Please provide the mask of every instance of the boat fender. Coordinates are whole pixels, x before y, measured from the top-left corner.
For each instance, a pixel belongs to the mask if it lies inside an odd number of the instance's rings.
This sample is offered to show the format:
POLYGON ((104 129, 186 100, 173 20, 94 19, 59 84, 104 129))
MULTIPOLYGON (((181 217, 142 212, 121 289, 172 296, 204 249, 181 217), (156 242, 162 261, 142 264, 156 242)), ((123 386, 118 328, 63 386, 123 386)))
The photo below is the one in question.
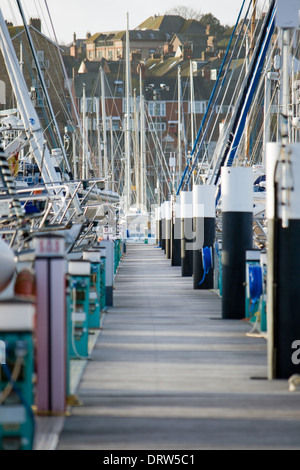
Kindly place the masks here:
POLYGON ((263 283, 262 278, 262 270, 260 266, 249 266, 249 286, 250 296, 252 304, 251 309, 251 313, 254 313, 254 309, 262 294, 263 283))
POLYGON ((212 254, 212 249, 209 247, 203 247, 202 250, 202 260, 203 270, 204 272, 202 280, 199 283, 200 286, 204 281, 206 276, 209 272, 213 265, 212 254))

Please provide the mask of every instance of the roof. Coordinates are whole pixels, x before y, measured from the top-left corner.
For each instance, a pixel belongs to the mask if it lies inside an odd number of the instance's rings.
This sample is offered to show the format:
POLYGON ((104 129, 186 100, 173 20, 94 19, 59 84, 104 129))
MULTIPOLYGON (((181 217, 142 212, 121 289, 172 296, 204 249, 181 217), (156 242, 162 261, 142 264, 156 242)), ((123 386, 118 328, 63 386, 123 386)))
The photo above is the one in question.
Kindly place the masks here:
POLYGON ((85 70, 84 74, 85 73, 99 73, 99 68, 100 70, 101 65, 103 65, 102 60, 96 61, 90 61, 87 59, 82 60, 84 61, 80 61, 80 69, 85 70))
POLYGON ((67 72, 67 76, 72 77, 72 71, 74 67, 78 68, 80 65, 81 61, 69 55, 63 55, 62 58, 67 72))
POLYGON ((177 73, 178 66, 182 61, 182 57, 172 57, 162 60, 161 58, 159 59, 151 59, 147 60, 146 64, 146 76, 158 77, 162 77, 167 75, 171 76, 175 69, 176 73, 177 73))
POLYGON ((25 28, 24 26, 8 26, 8 30, 11 37, 13 39, 19 35, 19 34, 24 32, 25 28))
MULTIPOLYGON (((12 40, 16 39, 20 34, 24 34, 26 32, 25 29, 24 25, 20 26, 8 26, 8 31, 10 35, 12 40)), ((40 31, 37 29, 32 25, 28 25, 29 30, 32 30, 33 32, 38 34, 48 41, 50 43, 57 47, 57 46, 56 42, 55 42, 49 38, 40 31)))
POLYGON ((129 32, 130 34, 129 33, 130 40, 153 40, 164 41, 166 40, 166 36, 164 32, 159 31, 151 29, 147 29, 149 30, 133 30, 129 32))
MULTIPOLYGON (((179 65, 181 68, 181 77, 190 77, 190 64, 191 60, 183 60, 182 57, 172 57, 163 60, 159 59, 151 59, 146 62, 146 78, 153 77, 177 77, 178 69, 179 65)), ((193 72, 196 77, 201 68, 202 68, 210 62, 206 61, 203 61, 199 59, 192 60, 192 62, 197 62, 197 72, 193 72)))
POLYGON ((185 22, 179 32, 182 34, 191 34, 196 35, 194 34, 200 35, 198 34, 206 35, 206 27, 200 22, 196 20, 192 19, 188 20, 185 20, 185 22))
MULTIPOLYGON (((145 98, 149 101, 153 100, 153 90, 159 90, 159 100, 172 101, 176 102, 178 99, 178 78, 176 73, 176 75, 160 78, 162 77, 147 77, 144 83, 145 87, 145 98), (166 85, 166 87, 162 87, 161 85, 166 85)), ((206 80, 200 76, 196 76, 193 81, 194 87, 194 95, 196 101, 208 101, 211 95, 214 83, 206 80)), ((190 101, 190 77, 186 75, 182 77, 181 85, 182 95, 182 99, 186 101, 190 101)), ((189 64, 182 63, 181 66, 183 69, 187 67, 189 68, 189 64)))
POLYGON ((184 18, 178 15, 164 15, 162 16, 158 15, 154 15, 146 20, 142 23, 135 29, 140 30, 145 30, 147 29, 158 30, 162 32, 172 34, 180 31, 185 22, 184 18))
MULTIPOLYGON (((166 33, 156 30, 150 29, 145 30, 129 30, 129 39, 132 41, 167 41, 166 33)), ((100 33, 96 33, 86 40, 86 43, 96 43, 100 41, 114 41, 116 40, 125 41, 126 37, 126 30, 116 32, 100 33)))

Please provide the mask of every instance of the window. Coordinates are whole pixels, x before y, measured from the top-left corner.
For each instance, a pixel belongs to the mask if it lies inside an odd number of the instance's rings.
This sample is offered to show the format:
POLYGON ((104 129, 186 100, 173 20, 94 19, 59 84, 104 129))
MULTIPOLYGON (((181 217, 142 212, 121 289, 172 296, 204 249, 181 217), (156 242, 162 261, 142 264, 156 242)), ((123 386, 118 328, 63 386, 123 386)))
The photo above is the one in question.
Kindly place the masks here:
POLYGON ((225 105, 221 105, 223 106, 218 105, 217 107, 216 105, 216 113, 226 114, 227 113, 231 113, 233 110, 233 106, 225 105))
POLYGON ((149 101, 148 104, 148 109, 149 115, 153 117, 157 116, 161 116, 165 117, 166 115, 166 102, 156 101, 149 101))
POLYGON ((195 114, 204 114, 206 111, 207 106, 207 102, 205 101, 195 101, 193 104, 189 103, 190 112, 194 111, 195 114))
MULTIPOLYGON (((96 108, 98 99, 96 98, 94 98, 86 97, 86 113, 96 113, 96 108)), ((81 114, 83 111, 83 99, 81 99, 80 104, 80 108, 81 114)))
POLYGON ((177 62, 177 61, 178 60, 174 61, 170 64, 168 68, 172 68, 177 62))
MULTIPOLYGON (((134 112, 134 98, 132 97, 131 96, 129 101, 130 105, 130 114, 133 114, 134 112)), ((127 114, 127 100, 125 99, 123 99, 123 110, 124 114, 127 114)), ((137 99, 137 106, 139 105, 138 102, 139 104, 139 99, 137 99)))
POLYGON ((114 81, 115 88, 115 92, 118 93, 123 93, 124 90, 123 81, 114 81))
MULTIPOLYGON (((44 56, 44 52, 43 50, 39 50, 38 52, 37 50, 36 57, 40 68, 45 68, 49 69, 50 65, 49 60, 45 60, 44 56)), ((36 68, 35 60, 33 58, 32 63, 32 68, 36 68)))
POLYGON ((217 80, 217 71, 216 69, 212 69, 210 74, 211 78, 211 80, 217 80))
POLYGON ((166 131, 166 123, 162 122, 152 122, 154 123, 149 123, 149 131, 151 132, 155 132, 155 131, 159 132, 163 132, 166 131))
POLYGON ((112 123, 113 130, 117 130, 116 131, 121 129, 121 123, 120 118, 112 118, 111 125, 112 123))
POLYGON ((44 61, 44 51, 40 50, 38 51, 37 52, 37 58, 40 64, 41 62, 43 65, 44 61))

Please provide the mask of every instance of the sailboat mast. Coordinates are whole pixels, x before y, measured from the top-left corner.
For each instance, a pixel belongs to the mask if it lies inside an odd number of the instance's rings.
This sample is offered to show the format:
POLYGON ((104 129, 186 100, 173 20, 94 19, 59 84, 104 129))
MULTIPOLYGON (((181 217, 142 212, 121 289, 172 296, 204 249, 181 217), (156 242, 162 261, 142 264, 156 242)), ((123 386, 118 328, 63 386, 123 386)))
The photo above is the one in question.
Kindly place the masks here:
POLYGON ((135 177, 136 199, 136 206, 139 210, 140 208, 141 203, 140 190, 140 164, 139 160, 140 156, 139 145, 139 128, 138 124, 139 120, 137 105, 136 89, 134 89, 134 124, 135 146, 134 157, 135 177))
MULTIPOLYGON (((194 127, 195 115, 195 104, 194 93, 194 89, 193 72, 192 61, 190 61, 190 101, 191 113, 190 111, 191 117, 191 142, 192 146, 194 145, 195 137, 194 127)), ((193 176, 193 183, 194 181, 194 174, 193 176)))
MULTIPOLYGON (((251 20, 250 43, 250 50, 247 51, 247 63, 246 61, 247 69, 247 73, 248 71, 249 64, 250 62, 253 54, 255 43, 255 36, 256 18, 257 0, 253 0, 253 7, 252 5, 253 10, 251 20)), ((246 119, 246 123, 245 144, 245 156, 246 160, 250 159, 250 137, 251 131, 250 127, 251 125, 250 120, 250 116, 248 115, 246 119)))
POLYGON ((115 172, 114 153, 114 147, 113 128, 113 120, 111 115, 110 117, 110 141, 111 163, 111 190, 114 191, 115 185, 115 172))
POLYGON ((178 174, 178 184, 179 184, 182 174, 182 158, 181 137, 181 68, 179 65, 178 70, 178 174))
POLYGON ((140 146, 140 183, 141 191, 140 189, 141 201, 141 207, 146 210, 146 203, 147 205, 146 196, 146 169, 145 156, 146 158, 145 149, 145 111, 144 98, 142 84, 142 71, 140 68, 140 73, 139 77, 140 81, 140 141, 141 139, 140 146))
POLYGON ((97 138, 97 144, 98 156, 98 160, 99 176, 102 176, 103 171, 102 160, 101 142, 101 138, 100 119, 100 99, 97 100, 96 113, 96 118, 97 138))
POLYGON ((108 176, 108 165, 107 144, 107 133, 106 118, 105 97, 105 90, 104 71, 102 66, 100 67, 101 89, 101 94, 102 116, 102 130, 103 136, 104 158, 104 171, 105 185, 105 189, 108 189, 108 184, 107 180, 108 176))
POLYGON ((82 154, 82 179, 87 179, 87 134, 86 113, 86 87, 84 83, 83 85, 83 89, 82 108, 82 113, 83 133, 82 154))
POLYGON ((192 61, 190 61, 190 94, 191 118, 191 139, 192 145, 193 145, 195 138, 194 128, 195 110, 194 93, 194 89, 193 72, 192 61))
POLYGON ((23 8, 20 1, 21 0, 17 0, 18 7, 22 18, 26 34, 36 67, 38 75, 43 91, 47 104, 48 108, 50 112, 52 121, 57 131, 57 135, 60 147, 66 166, 67 171, 71 173, 71 169, 69 163, 62 140, 55 114, 51 103, 45 82, 44 76, 41 70, 40 66, 32 39, 26 20, 23 8))
POLYGON ((130 55, 129 36, 129 15, 127 12, 126 44, 126 119, 125 142, 125 148, 126 152, 125 159, 125 189, 124 193, 125 199, 125 213, 128 213, 131 202, 131 180, 130 173, 131 175, 130 152, 130 60, 129 53, 130 55))

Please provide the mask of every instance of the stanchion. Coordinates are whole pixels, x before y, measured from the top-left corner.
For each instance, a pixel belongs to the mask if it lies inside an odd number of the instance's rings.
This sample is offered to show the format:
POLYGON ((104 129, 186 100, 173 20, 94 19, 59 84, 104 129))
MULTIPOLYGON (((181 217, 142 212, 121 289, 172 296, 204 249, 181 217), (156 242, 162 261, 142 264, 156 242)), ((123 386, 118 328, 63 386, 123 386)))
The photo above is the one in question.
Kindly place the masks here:
POLYGON ((171 232, 171 266, 181 266, 181 216, 180 195, 178 195, 173 197, 172 204, 172 209, 171 232))
POLYGON ((181 194, 181 269, 182 277, 193 276, 193 244, 194 240, 193 225, 193 199, 191 191, 182 191, 181 194))
POLYGON ((161 248, 166 254, 166 228, 165 209, 165 202, 161 204, 161 248))
POLYGON ((222 317, 225 319, 240 319, 245 317, 245 271, 246 251, 252 249, 253 243, 252 231, 253 219, 253 172, 252 168, 246 167, 223 167, 221 172, 222 208, 222 317))
POLYGON ((299 287, 300 271, 300 207, 299 203, 300 197, 300 144, 292 144, 284 148, 279 144, 275 143, 268 143, 266 159, 267 165, 267 208, 268 238, 267 261, 267 316, 268 338, 268 375, 270 379, 279 378, 288 378, 295 373, 299 374, 300 354, 300 316, 298 315, 300 302, 300 291, 299 287))
POLYGON ((172 210, 171 201, 166 201, 165 206, 165 214, 166 234, 166 238, 165 242, 166 246, 166 258, 169 259, 171 258, 171 253, 170 249, 171 245, 171 212, 172 210))
POLYGON ((214 277, 213 262, 210 263, 209 267, 206 266, 205 262, 207 258, 203 248, 209 248, 213 254, 213 248, 215 240, 215 186, 209 185, 195 185, 193 188, 193 213, 194 223, 193 227, 196 235, 193 251, 193 285, 194 289, 213 289, 214 285, 214 277))

